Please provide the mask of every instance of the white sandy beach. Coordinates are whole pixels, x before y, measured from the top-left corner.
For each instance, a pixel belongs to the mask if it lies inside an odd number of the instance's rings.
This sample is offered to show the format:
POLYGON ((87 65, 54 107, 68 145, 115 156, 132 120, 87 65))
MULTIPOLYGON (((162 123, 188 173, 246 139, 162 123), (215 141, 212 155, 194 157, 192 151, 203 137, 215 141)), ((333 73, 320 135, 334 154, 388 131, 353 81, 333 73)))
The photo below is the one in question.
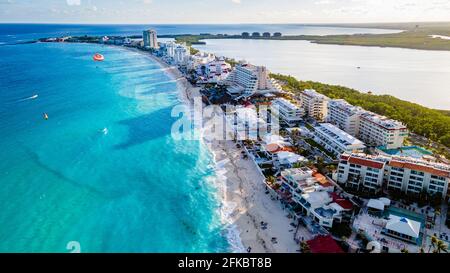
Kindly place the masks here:
MULTIPOLYGON (((295 228, 291 226, 291 220, 287 218, 288 213, 284 211, 279 201, 273 200, 266 193, 264 178, 258 170, 254 162, 250 159, 241 159, 242 150, 238 149, 232 141, 221 141, 207 144, 214 157, 219 172, 222 172, 224 181, 217 181, 224 184, 219 186, 220 195, 223 209, 227 210, 228 218, 225 225, 237 227, 244 250, 251 248, 251 253, 296 253, 300 247, 294 241, 295 228), (266 230, 261 229, 261 221, 268 224, 266 230), (275 236, 276 242, 271 241, 275 236)), ((194 88, 176 67, 170 66, 155 56, 136 49, 129 49, 149 57, 158 62, 177 83, 182 92, 181 97, 185 103, 192 104, 195 97, 201 96, 199 88, 194 88)))
POLYGON ((254 162, 250 159, 242 159, 241 154, 242 150, 236 148, 235 144, 231 141, 216 143, 212 143, 208 145, 215 155, 215 159, 221 166, 224 171, 226 185, 225 190, 221 192, 223 203, 233 204, 233 210, 230 214, 230 222, 238 227, 243 246, 246 250, 250 246, 251 252, 262 253, 295 253, 299 248, 294 239, 295 228, 291 226, 291 220, 287 218, 287 212, 283 210, 279 201, 271 199, 270 195, 265 194, 266 191, 264 182, 264 178, 259 172, 254 162), (261 229, 261 222, 269 223, 266 230, 261 229), (276 243, 271 242, 273 237, 276 237, 276 243))

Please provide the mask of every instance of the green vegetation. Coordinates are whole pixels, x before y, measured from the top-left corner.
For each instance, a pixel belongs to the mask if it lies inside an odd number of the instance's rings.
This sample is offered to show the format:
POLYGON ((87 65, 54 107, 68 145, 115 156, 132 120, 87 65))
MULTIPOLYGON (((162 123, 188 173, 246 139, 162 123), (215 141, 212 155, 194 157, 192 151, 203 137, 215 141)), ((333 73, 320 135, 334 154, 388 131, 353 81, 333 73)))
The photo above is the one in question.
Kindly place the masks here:
POLYGON ((431 243, 429 247, 428 253, 430 253, 433 248, 432 254, 433 253, 444 253, 442 252, 448 253, 448 247, 445 243, 444 241, 440 240, 435 236, 432 236, 431 241, 431 243))
POLYGON ((437 33, 425 31, 403 31, 405 32, 390 34, 373 34, 351 35, 333 35, 318 37, 312 37, 308 39, 312 42, 320 44, 328 44, 349 45, 366 46, 389 47, 407 48, 427 50, 443 50, 447 51, 450 50, 450 41, 443 39, 430 37, 437 33))
POLYGON ((193 55, 194 55, 198 53, 200 51, 196 49, 191 46, 190 49, 190 54, 193 55))
POLYGON ((306 89, 311 88, 333 99, 344 99, 351 104, 390 118, 401 121, 406 124, 411 131, 417 134, 424 136, 444 145, 450 148, 450 116, 438 110, 427 108, 417 104, 401 100, 389 95, 373 95, 366 93, 362 93, 350 88, 340 86, 332 85, 309 81, 298 81, 293 77, 276 74, 271 76, 283 83, 283 88, 294 93, 298 93, 306 89))
POLYGON ((357 27, 404 30, 397 33, 385 34, 366 34, 344 35, 328 35, 324 36, 310 35, 291 35, 283 36, 280 32, 273 36, 244 33, 241 35, 226 35, 222 34, 218 35, 205 34, 201 35, 172 35, 160 36, 167 38, 175 38, 177 41, 184 42, 188 45, 205 44, 202 40, 209 39, 251 39, 274 40, 303 40, 310 41, 314 43, 323 44, 354 45, 363 46, 392 47, 428 50, 450 50, 450 40, 430 37, 434 35, 450 36, 450 22, 438 22, 434 23, 407 23, 385 24, 353 24, 331 25, 337 27, 357 27))
MULTIPOLYGON (((187 46, 206 44, 205 42, 201 42, 202 39, 209 39, 207 38, 213 35, 174 35, 176 36, 171 36, 169 37, 174 38, 177 43, 186 43, 187 46)), ((161 36, 162 38, 167 37, 165 36, 161 36)))

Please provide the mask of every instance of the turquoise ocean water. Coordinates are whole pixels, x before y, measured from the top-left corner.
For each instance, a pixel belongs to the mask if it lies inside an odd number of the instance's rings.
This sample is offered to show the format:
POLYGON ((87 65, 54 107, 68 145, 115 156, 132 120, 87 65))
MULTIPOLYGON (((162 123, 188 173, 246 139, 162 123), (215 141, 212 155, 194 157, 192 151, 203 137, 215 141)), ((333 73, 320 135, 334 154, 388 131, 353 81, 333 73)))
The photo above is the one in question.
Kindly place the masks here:
POLYGON ((97 45, 62 44, 31 44, 0 47, 0 212, 0 252, 67 252, 67 242, 76 241, 80 243, 82 252, 222 252, 231 250, 220 220, 219 208, 214 181, 214 163, 210 153, 202 143, 194 141, 174 141, 170 133, 172 124, 171 109, 179 103, 177 85, 157 64, 148 58, 121 48, 104 47, 97 45), (102 63, 92 62, 92 55, 97 52, 104 54, 107 60, 102 63), (44 120, 42 116, 44 112, 49 114, 49 120, 44 120), (26 99, 38 94, 38 99, 26 99))

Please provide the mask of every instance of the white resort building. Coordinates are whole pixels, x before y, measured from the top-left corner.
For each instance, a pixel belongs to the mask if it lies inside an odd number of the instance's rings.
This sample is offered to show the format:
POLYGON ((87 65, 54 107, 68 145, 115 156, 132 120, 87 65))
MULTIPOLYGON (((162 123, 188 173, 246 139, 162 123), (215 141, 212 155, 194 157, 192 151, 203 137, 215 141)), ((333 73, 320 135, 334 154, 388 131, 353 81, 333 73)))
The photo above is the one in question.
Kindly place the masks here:
POLYGON ((338 177, 337 179, 338 183, 343 184, 350 188, 356 189, 360 189, 363 187, 373 192, 378 192, 382 190, 384 179, 384 173, 385 167, 388 161, 388 158, 371 156, 364 154, 352 154, 350 155, 346 154, 341 156, 338 171, 338 177))
POLYGON ((157 34, 156 30, 145 30, 147 31, 143 31, 143 35, 144 47, 147 49, 158 49, 159 47, 158 43, 157 34))
POLYGON ((438 195, 444 198, 448 196, 448 186, 450 182, 450 166, 445 164, 431 162, 412 158, 404 157, 371 156, 364 154, 346 154, 341 156, 341 158, 338 169, 338 182, 347 186, 354 188, 364 187, 377 192, 382 190, 384 183, 388 189, 400 191, 411 194, 418 194, 422 192, 426 192, 431 195, 438 195))
POLYGON ((328 104, 329 98, 319 93, 312 89, 307 89, 302 92, 300 96, 302 101, 302 106, 307 116, 315 119, 322 122, 326 119, 328 111, 328 104))
POLYGON ((360 117, 359 138, 369 145, 379 146, 383 146, 388 149, 395 149, 403 146, 404 141, 408 137, 409 133, 407 127, 402 123, 398 121, 390 119, 386 117, 382 116, 369 112, 364 112, 360 117))
POLYGON ((175 57, 175 49, 177 46, 177 44, 175 42, 171 41, 164 43, 161 44, 162 49, 164 49, 164 52, 165 56, 173 60, 175 57))
POLYGON ((337 156, 339 156, 344 153, 354 153, 363 152, 366 148, 363 142, 359 140, 335 126, 328 123, 324 123, 319 125, 314 128, 314 140, 323 147, 337 156))
POLYGON ((334 221, 341 222, 345 214, 353 209, 352 205, 349 201, 339 197, 336 193, 333 193, 334 187, 329 183, 328 183, 326 178, 310 169, 306 167, 298 168, 288 169, 281 172, 280 180, 282 184, 282 188, 286 191, 285 195, 292 199, 299 207, 302 214, 310 218, 323 227, 332 228, 334 221))
POLYGON ((180 44, 176 46, 174 50, 174 61, 176 65, 187 65, 189 60, 190 54, 190 48, 188 47, 184 44, 180 44))
POLYGON ((251 107, 239 107, 234 110, 226 113, 227 125, 230 128, 225 128, 227 132, 232 132, 234 136, 236 136, 238 140, 257 140, 259 135, 266 135, 266 130, 267 124, 258 114, 255 108, 251 107))
POLYGON ((422 160, 404 157, 393 157, 387 165, 386 179, 388 188, 400 190, 407 193, 415 193, 417 194, 425 191, 432 195, 436 194, 443 197, 443 198, 447 196, 448 188, 450 181, 450 166, 445 164, 430 162, 422 160))
POLYGON ((224 58, 220 56, 220 58, 212 60, 203 65, 197 66, 197 75, 199 75, 199 83, 219 83, 225 81, 231 73, 232 69, 230 64, 226 63, 224 58))
POLYGON ((331 100, 328 105, 328 112, 327 121, 337 126, 348 133, 360 139, 370 146, 381 146, 387 149, 395 149, 403 146, 404 141, 408 136, 408 131, 405 125, 398 121, 387 118, 351 105, 344 100, 331 100))
POLYGON ((346 102, 345 100, 340 99, 338 100, 330 100, 328 103, 328 111, 327 122, 331 123, 353 136, 358 136, 359 130, 359 126, 360 114, 364 111, 361 107, 356 107, 346 102))
POLYGON ((290 127, 296 126, 302 119, 304 115, 304 110, 293 103, 283 98, 279 98, 272 101, 272 106, 274 106, 278 107, 279 115, 281 120, 283 121, 290 127))
POLYGON ((269 72, 266 67, 262 66, 256 66, 246 63, 242 63, 236 66, 236 67, 229 76, 227 80, 227 84, 230 85, 228 89, 228 93, 235 96, 240 96, 240 98, 245 98, 250 97, 256 94, 276 93, 281 92, 281 88, 279 84, 274 80, 269 77, 269 72))
POLYGON ((202 52, 198 52, 190 57, 188 68, 190 70, 195 70, 199 75, 201 71, 203 74, 205 69, 206 71, 206 65, 211 62, 215 61, 216 57, 214 54, 202 52))

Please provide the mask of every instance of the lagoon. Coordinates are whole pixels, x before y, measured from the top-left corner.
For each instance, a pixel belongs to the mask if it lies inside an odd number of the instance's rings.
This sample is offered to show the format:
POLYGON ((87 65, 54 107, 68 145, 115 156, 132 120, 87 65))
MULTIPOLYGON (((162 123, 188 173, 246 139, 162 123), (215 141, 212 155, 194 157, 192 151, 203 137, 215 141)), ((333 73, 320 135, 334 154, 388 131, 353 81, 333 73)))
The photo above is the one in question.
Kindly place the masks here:
POLYGON ((220 40, 206 40, 206 45, 196 45, 195 48, 205 51, 233 58, 245 60, 258 65, 265 65, 274 73, 280 73, 294 76, 302 80, 309 80, 346 86, 365 92, 371 91, 375 94, 387 94, 432 108, 450 110, 450 52, 442 51, 429 51, 409 49, 315 44, 307 41, 240 40, 222 39, 220 40))

